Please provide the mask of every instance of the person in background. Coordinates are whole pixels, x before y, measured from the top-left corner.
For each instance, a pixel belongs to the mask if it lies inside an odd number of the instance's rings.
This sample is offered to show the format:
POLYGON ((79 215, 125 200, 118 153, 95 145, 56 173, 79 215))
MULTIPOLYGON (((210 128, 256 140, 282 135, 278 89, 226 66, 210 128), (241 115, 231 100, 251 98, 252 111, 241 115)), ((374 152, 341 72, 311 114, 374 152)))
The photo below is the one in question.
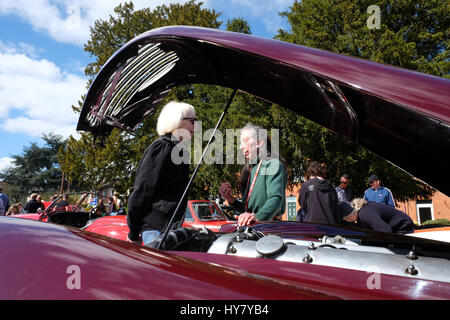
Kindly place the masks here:
POLYGON ((118 208, 117 211, 117 215, 126 215, 126 210, 123 204, 123 201, 119 199, 117 201, 118 208))
POLYGON ((240 214, 236 216, 239 226, 245 226, 260 221, 269 221, 277 219, 284 213, 286 202, 285 193, 287 182, 287 171, 284 161, 279 155, 274 153, 272 149, 271 140, 267 137, 262 136, 263 132, 261 127, 249 123, 241 130, 240 143, 240 148, 244 154, 247 163, 244 167, 241 173, 241 193, 243 196, 243 201, 238 200, 231 194, 231 186, 229 182, 222 182, 220 188, 220 193, 240 214))
POLYGON ((4 195, 3 190, 1 186, 0 187, 0 216, 4 216, 9 208, 10 204, 9 203, 9 198, 5 193, 4 195))
POLYGON ((38 194, 36 193, 34 193, 30 195, 30 199, 25 205, 24 209, 26 213, 37 213, 37 209, 39 208, 39 205, 36 199, 37 199, 38 194))
POLYGON ((340 203, 340 215, 344 221, 352 223, 356 222, 357 226, 377 231, 388 232, 398 234, 406 234, 414 232, 415 226, 411 218, 403 212, 387 205, 381 203, 369 202, 361 198, 357 198, 351 201, 353 202, 351 206, 346 203, 340 203))
POLYGON ((116 213, 117 208, 116 207, 115 201, 113 197, 109 197, 108 200, 107 211, 107 215, 111 215, 112 213, 116 213))
POLYGON ((94 210, 95 214, 99 216, 105 216, 107 214, 107 210, 105 204, 104 206, 103 198, 99 198, 98 201, 98 202, 94 210))
POLYGON ((188 199, 187 194, 184 199, 181 199, 189 180, 189 164, 174 158, 173 153, 179 156, 183 152, 183 148, 178 149, 181 142, 190 141, 194 133, 196 116, 194 107, 190 104, 172 101, 163 107, 157 121, 157 130, 159 137, 148 146, 137 168, 133 191, 128 200, 128 207, 127 222, 130 230, 127 240, 134 243, 148 245, 155 240, 166 229, 177 206, 181 200, 181 205, 173 220, 174 224, 171 226, 181 225, 188 199))
POLYGON ((64 194, 62 197, 62 198, 63 199, 56 203, 55 210, 56 211, 68 211, 69 202, 69 198, 68 194, 64 194))
POLYGON ((346 202, 350 203, 353 198, 353 194, 350 188, 349 187, 350 179, 348 174, 344 174, 340 177, 340 181, 339 184, 336 188, 335 187, 338 198, 338 203, 345 202, 346 202))
POLYGON ((26 213, 23 208, 23 204, 20 202, 18 202, 17 205, 19 209, 19 213, 21 214, 25 214, 26 213))
POLYGON ((20 214, 20 210, 18 205, 16 204, 12 204, 14 205, 11 205, 5 215, 8 216, 13 215, 20 214))
POLYGON ((369 183, 371 187, 364 191, 364 199, 370 202, 382 203, 395 208, 395 202, 392 193, 388 188, 381 186, 381 182, 376 174, 372 174, 368 179, 369 183))
POLYGON ((328 179, 326 179, 327 170, 325 164, 316 161, 312 161, 307 170, 308 181, 302 184, 298 198, 298 202, 301 208, 305 213, 304 221, 314 223, 337 224, 341 224, 341 220, 338 214, 338 200, 336 191, 328 179))
POLYGON ((38 202, 38 207, 37 211, 40 212, 44 211, 45 210, 45 206, 43 202, 42 204, 42 199, 40 195, 39 194, 36 198, 37 204, 38 202))

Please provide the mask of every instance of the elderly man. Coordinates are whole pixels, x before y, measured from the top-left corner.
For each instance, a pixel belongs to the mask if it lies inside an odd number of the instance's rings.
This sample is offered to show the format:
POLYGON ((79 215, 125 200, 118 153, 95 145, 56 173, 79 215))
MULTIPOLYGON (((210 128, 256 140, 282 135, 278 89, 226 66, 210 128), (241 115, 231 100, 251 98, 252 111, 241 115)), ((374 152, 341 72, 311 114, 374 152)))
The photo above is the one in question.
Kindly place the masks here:
POLYGON ((240 213, 237 217, 239 226, 246 226, 259 221, 270 221, 276 219, 284 213, 286 204, 285 193, 287 182, 287 171, 284 163, 284 159, 273 150, 270 138, 264 139, 263 134, 264 129, 249 123, 241 130, 240 141, 240 149, 243 153, 247 163, 244 167, 241 173, 241 190, 243 197, 242 201, 238 200, 232 195, 230 182, 223 182, 220 187, 220 194, 224 199, 240 213))
POLYGON ((391 191, 387 188, 380 185, 381 183, 377 175, 373 174, 368 178, 371 187, 366 190, 364 194, 364 199, 370 202, 382 203, 395 208, 395 202, 391 191))

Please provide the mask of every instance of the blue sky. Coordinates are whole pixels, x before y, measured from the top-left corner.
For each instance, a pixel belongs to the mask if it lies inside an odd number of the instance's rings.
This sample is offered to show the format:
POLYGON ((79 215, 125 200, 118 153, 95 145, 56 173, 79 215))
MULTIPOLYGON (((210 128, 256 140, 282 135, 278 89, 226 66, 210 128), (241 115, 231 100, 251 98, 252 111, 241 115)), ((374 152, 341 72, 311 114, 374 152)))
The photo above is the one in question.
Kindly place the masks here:
MULTIPOLYGON (((76 105, 82 94, 86 93, 87 78, 84 74, 84 67, 93 60, 83 49, 83 45, 89 38, 89 27, 98 19, 107 20, 114 7, 125 1, 115 0, 0 0, 0 107, 0 172, 10 165, 11 155, 22 154, 23 148, 33 142, 43 145, 41 138, 43 133, 61 134, 63 137, 78 136, 75 130, 78 116, 72 111, 71 106, 76 105)), ((279 28, 288 29, 287 22, 277 14, 282 11, 286 11, 293 4, 294 0, 203 0, 203 7, 213 9, 222 13, 219 19, 224 22, 221 28, 225 28, 227 20, 237 16, 247 20, 254 35, 271 38, 276 34, 279 28)), ((136 10, 146 7, 154 8, 158 5, 187 1, 133 0, 136 10)))

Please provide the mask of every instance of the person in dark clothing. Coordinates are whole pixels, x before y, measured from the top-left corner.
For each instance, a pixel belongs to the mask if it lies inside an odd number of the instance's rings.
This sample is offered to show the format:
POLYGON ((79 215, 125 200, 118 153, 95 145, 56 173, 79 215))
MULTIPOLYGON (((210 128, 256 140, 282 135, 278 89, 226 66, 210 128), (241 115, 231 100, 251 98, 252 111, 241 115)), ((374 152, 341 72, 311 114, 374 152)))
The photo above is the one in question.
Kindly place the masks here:
POLYGON ((107 209, 102 198, 100 198, 99 197, 98 202, 94 209, 94 213, 98 216, 102 216, 102 217, 106 215, 107 213, 107 209))
POLYGON ((123 204, 123 201, 119 199, 117 201, 118 208, 117 211, 117 215, 126 215, 126 210, 123 204))
MULTIPOLYGON (((133 193, 129 196, 127 221, 130 231, 128 235, 128 240, 137 243, 141 243, 141 236, 145 246, 155 240, 166 227, 178 204, 189 181, 189 164, 176 158, 182 154, 182 148, 174 150, 181 141, 189 141, 194 133, 195 108, 187 103, 170 102, 163 109, 158 118, 157 131, 160 136, 145 151, 136 173, 133 193)), ((174 225, 181 225, 188 200, 186 196, 175 219, 174 225)))
POLYGON ((342 216, 345 221, 350 222, 357 222, 357 226, 370 229, 377 231, 387 232, 401 234, 413 233, 415 227, 411 218, 403 212, 385 204, 373 202, 369 202, 361 198, 357 198, 352 201, 352 206, 349 208, 342 208, 342 216))
POLYGON ((25 205, 24 210, 28 213, 37 213, 38 207, 39 209, 39 204, 37 200, 38 194, 37 193, 33 193, 32 195, 31 193, 30 199, 25 205))
POLYGON ((66 193, 64 196, 63 194, 62 200, 56 203, 55 211, 64 211, 67 209, 65 208, 69 206, 68 197, 68 196, 66 193))
POLYGON ((38 211, 40 210, 42 213, 45 209, 45 206, 40 195, 39 194, 36 198, 36 200, 38 204, 38 211))
POLYGON ((326 178, 326 166, 316 161, 312 161, 307 170, 308 181, 302 184, 299 194, 298 201, 301 208, 305 214, 304 221, 306 222, 332 224, 340 224, 341 220, 338 215, 338 200, 336 190, 326 178))

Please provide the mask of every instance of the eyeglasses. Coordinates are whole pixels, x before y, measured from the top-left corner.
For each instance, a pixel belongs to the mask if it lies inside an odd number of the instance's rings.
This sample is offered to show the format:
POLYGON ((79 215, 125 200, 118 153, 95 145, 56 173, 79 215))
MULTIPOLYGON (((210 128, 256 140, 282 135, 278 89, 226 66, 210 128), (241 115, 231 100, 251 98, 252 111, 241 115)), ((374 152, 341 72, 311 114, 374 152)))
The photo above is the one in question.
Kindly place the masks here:
POLYGON ((198 118, 192 118, 186 117, 184 118, 183 119, 183 120, 187 120, 191 122, 193 125, 194 123, 197 119, 198 118))
POLYGON ((341 181, 340 180, 340 184, 344 184, 346 185, 350 182, 341 181))
POLYGON ((369 184, 371 184, 375 183, 375 181, 369 181, 369 184))

